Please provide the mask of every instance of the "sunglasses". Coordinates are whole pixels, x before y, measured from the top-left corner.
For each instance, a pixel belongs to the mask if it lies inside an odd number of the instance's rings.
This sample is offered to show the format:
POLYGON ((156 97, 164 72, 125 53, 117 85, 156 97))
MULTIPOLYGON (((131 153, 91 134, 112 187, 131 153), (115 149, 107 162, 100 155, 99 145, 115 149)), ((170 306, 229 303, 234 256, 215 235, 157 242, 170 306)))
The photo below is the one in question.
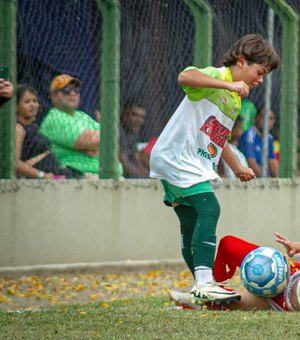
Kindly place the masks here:
POLYGON ((73 90, 76 94, 78 94, 80 93, 80 87, 77 86, 73 87, 67 86, 63 88, 59 91, 66 95, 70 95, 73 90))

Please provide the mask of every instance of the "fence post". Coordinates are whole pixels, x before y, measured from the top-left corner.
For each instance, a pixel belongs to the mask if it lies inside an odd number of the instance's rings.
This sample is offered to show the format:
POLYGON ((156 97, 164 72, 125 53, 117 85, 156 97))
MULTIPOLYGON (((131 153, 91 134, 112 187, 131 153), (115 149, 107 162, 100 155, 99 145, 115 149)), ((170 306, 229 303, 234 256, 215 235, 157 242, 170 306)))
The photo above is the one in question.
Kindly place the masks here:
POLYGON ((120 6, 118 0, 96 0, 102 16, 103 25, 102 28, 102 39, 101 72, 100 95, 101 127, 100 158, 100 168, 99 177, 105 179, 118 179, 120 175, 118 171, 119 153, 119 109, 120 87, 119 81, 120 75, 120 6))
MULTIPOLYGON (((0 51, 0 66, 7 66, 9 69, 9 79, 15 86, 16 72, 16 14, 17 0, 0 0, 0 40, 1 44, 0 51)), ((1 105, 0 106, 0 178, 5 179, 10 179, 15 177, 15 112, 16 107, 15 100, 15 95, 14 97, 1 105)))
POLYGON ((299 55, 298 46, 299 19, 297 13, 283 0, 265 0, 266 2, 278 16, 281 22, 283 30, 282 35, 282 58, 280 114, 280 148, 279 171, 279 177, 291 178, 296 176, 297 168, 297 146, 298 114, 297 110, 298 106, 298 59, 299 55))
POLYGON ((212 29, 212 14, 211 10, 204 0, 183 0, 190 9, 195 20, 195 33, 194 52, 193 61, 195 66, 201 67, 205 67, 211 65, 212 61, 212 50, 213 46, 212 29))

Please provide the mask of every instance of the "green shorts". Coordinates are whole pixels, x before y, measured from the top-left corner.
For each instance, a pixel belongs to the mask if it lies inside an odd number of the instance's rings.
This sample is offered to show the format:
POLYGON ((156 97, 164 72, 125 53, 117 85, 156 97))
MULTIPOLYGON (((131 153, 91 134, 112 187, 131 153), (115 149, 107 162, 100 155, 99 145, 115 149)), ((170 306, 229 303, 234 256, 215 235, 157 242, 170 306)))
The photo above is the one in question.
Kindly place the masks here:
POLYGON ((173 202, 174 203, 190 206, 190 205, 185 199, 185 197, 201 193, 214 192, 212 187, 210 181, 208 181, 201 183, 196 184, 186 188, 183 188, 175 186, 164 180, 160 180, 163 186, 165 191, 164 202, 166 205, 171 206, 173 202))

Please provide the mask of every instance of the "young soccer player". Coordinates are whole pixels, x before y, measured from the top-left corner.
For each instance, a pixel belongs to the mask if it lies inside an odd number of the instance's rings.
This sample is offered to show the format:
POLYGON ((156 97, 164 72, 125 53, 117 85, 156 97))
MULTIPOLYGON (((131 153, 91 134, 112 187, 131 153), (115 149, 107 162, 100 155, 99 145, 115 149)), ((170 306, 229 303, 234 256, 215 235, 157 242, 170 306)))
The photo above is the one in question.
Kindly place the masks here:
POLYGON ((158 139, 152 151, 150 159, 150 177, 160 179, 165 189, 165 195, 164 200, 166 204, 173 207, 180 221, 182 254, 195 279, 195 285, 191 292, 191 296, 200 302, 204 301, 229 302, 239 300, 241 296, 233 291, 228 291, 215 283, 213 275, 213 265, 216 246, 216 226, 221 211, 211 183, 216 183, 222 181, 215 171, 221 156, 241 181, 249 181, 255 178, 252 169, 242 166, 235 158, 227 144, 227 139, 241 108, 241 97, 248 96, 250 90, 262 84, 264 76, 278 67, 280 60, 273 48, 261 35, 246 35, 233 44, 221 61, 224 66, 220 68, 210 67, 199 69, 193 66, 187 68, 179 74, 178 80, 186 95, 158 139))
MULTIPOLYGON (((288 261, 290 268, 290 278, 287 286, 284 291, 275 297, 269 298, 264 298, 255 296, 245 290, 240 291, 241 300, 235 304, 226 305, 226 309, 235 310, 237 309, 242 310, 268 310, 272 309, 278 311, 300 311, 300 262, 292 262, 289 258, 288 261)), ((252 251, 261 246, 250 243, 234 236, 225 236, 220 240, 214 265, 214 274, 215 278, 218 282, 222 282, 232 278, 237 268, 241 266, 243 259, 252 251)), ((275 231, 275 240, 285 246, 287 254, 291 257, 300 252, 300 242, 292 242, 280 234, 275 231)), ((187 308, 200 309, 199 305, 192 304, 190 300, 189 294, 175 291, 170 291, 170 297, 176 303, 187 308)), ((206 307, 219 309, 221 306, 208 304, 206 307)))

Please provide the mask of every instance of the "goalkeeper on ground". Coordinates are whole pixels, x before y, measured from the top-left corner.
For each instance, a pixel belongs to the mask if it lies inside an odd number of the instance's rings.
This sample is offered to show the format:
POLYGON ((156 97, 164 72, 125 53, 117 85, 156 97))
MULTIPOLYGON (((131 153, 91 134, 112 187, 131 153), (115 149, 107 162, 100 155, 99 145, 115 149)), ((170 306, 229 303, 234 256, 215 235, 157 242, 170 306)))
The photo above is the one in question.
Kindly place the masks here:
MULTIPOLYGON (((291 261, 288 257, 288 261, 290 268, 290 277, 287 286, 282 293, 274 297, 270 298, 259 297, 252 294, 245 289, 241 291, 241 299, 239 302, 222 307, 222 305, 206 304, 206 308, 217 309, 242 310, 266 310, 287 311, 300 311, 300 263, 291 261)), ((245 257, 252 251, 260 247, 260 246, 246 241, 234 236, 225 236, 220 240, 214 265, 214 273, 215 279, 219 282, 223 282, 230 279, 234 276, 236 269, 240 267, 245 257)), ((199 305, 191 303, 189 294, 176 291, 170 291, 170 297, 176 304, 189 309, 200 309, 199 305)), ((276 241, 284 245, 286 249, 287 254, 291 257, 300 252, 300 242, 292 242, 280 234, 275 232, 276 241)))

